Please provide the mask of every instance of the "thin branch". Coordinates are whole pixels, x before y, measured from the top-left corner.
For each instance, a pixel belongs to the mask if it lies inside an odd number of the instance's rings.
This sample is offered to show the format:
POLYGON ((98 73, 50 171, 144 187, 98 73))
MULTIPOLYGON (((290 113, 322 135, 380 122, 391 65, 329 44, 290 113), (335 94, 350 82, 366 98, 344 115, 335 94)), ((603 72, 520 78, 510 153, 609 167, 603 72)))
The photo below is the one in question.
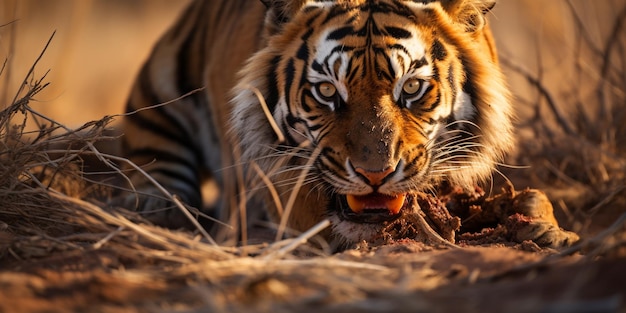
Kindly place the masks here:
POLYGON ((566 134, 571 135, 576 135, 576 133, 559 107, 556 103, 548 89, 544 86, 542 82, 533 75, 526 70, 519 66, 511 62, 506 59, 502 59, 501 62, 506 66, 510 68, 515 72, 525 78, 528 82, 530 84, 537 89, 537 90, 542 96, 546 101, 549 107, 555 116, 555 118, 566 134))
POLYGON ((587 23, 583 22, 583 21, 572 3, 571 0, 567 0, 566 3, 568 5, 570 12, 575 24, 577 32, 587 45, 590 50, 599 57, 602 55, 602 51, 596 46, 591 37, 587 31, 587 23))
POLYGON ((192 90, 178 97, 165 102, 148 106, 136 109, 136 110, 128 112, 121 114, 116 114, 108 116, 107 117, 107 118, 118 117, 122 117, 136 114, 142 111, 148 110, 168 105, 175 102, 190 96, 207 88, 205 87, 201 87, 192 90))
POLYGON ((33 76, 34 70, 36 66, 39 62, 48 48, 51 42, 55 35, 56 31, 53 31, 52 35, 50 37, 42 50, 39 55, 31 66, 27 74, 15 95, 14 100, 10 103, 16 103, 19 95, 28 84, 29 78, 33 76))
POLYGON ((305 165, 305 169, 301 172, 293 188, 285 206, 285 214, 281 218, 278 230, 276 236, 276 241, 281 239, 287 226, 287 221, 289 220, 289 216, 295 204, 297 197, 307 175, 314 162, 315 162, 318 156, 321 152, 321 148, 319 146, 315 148, 310 157, 305 165))
POLYGON ((600 80, 596 91, 600 106, 600 118, 602 119, 609 116, 611 114, 608 103, 604 94, 604 87, 608 78, 611 67, 611 54, 613 49, 620 40, 619 37, 626 20, 626 5, 618 15, 613 25, 611 33, 608 38, 604 48, 604 53, 602 57, 602 63, 600 71, 600 80))
POLYGON ((271 254, 267 255, 262 259, 267 260, 274 260, 282 257, 295 249, 299 246, 307 242, 310 238, 314 236, 330 225, 330 221, 328 219, 324 219, 302 234, 296 238, 291 241, 288 245, 271 254))
POLYGON ((620 34, 624 28, 624 24, 626 20, 626 5, 620 12, 616 18, 615 22, 613 25, 611 33, 608 38, 605 46, 604 51, 602 58, 603 62, 601 69, 601 73, 600 77, 605 77, 608 75, 608 71, 611 69, 610 56, 613 49, 620 40, 620 34))
POLYGON ((280 129, 268 107, 264 98, 260 91, 256 88, 252 86, 248 86, 248 89, 252 91, 257 97, 269 124, 270 124, 278 139, 276 140, 280 143, 285 142, 285 137, 280 129))

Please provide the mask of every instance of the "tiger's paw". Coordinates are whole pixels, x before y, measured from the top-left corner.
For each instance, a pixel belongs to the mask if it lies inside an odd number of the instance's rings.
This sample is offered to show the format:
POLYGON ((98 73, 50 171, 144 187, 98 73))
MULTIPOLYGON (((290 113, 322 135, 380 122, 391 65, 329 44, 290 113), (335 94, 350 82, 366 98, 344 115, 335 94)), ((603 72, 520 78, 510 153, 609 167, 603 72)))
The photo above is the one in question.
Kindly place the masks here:
POLYGON ((564 230, 557 225, 543 219, 533 218, 520 214, 515 214, 508 217, 505 226, 509 240, 519 243, 526 241, 532 241, 541 247, 545 247, 557 249, 571 246, 580 239, 576 233, 564 230))
POLYGON ((504 224, 510 240, 520 243, 529 240, 534 242, 541 247, 558 248, 568 247, 577 242, 580 238, 576 233, 562 229, 554 216, 552 205, 545 193, 535 189, 528 189, 518 192, 512 192, 513 197, 512 205, 506 212, 508 216, 504 224))

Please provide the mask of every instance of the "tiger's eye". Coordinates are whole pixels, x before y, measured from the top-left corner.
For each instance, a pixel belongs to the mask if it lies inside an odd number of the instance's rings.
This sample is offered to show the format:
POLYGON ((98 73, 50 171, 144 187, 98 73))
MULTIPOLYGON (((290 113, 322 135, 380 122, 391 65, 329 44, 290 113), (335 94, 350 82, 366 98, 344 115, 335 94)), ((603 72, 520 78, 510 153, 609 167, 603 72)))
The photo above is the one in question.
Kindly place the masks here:
POLYGON ((332 84, 328 82, 324 82, 317 85, 317 88, 320 95, 326 98, 331 98, 335 95, 337 90, 335 86, 332 84))
POLYGON ((407 81, 406 81, 403 86, 403 92, 406 94, 411 95, 416 93, 420 90, 421 84, 419 80, 417 79, 411 79, 407 81))

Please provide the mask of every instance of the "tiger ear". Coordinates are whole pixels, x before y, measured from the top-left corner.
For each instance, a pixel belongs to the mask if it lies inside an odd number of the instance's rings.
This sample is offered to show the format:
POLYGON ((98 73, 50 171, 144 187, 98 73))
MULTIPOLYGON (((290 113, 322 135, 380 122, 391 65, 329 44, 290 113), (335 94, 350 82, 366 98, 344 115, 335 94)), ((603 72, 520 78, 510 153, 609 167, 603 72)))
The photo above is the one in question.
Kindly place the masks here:
POLYGON ((267 29, 272 33, 280 29, 284 23, 289 21, 297 12, 298 10, 308 2, 308 0, 260 0, 265 6, 267 10, 266 13, 265 24, 267 29))
POLYGON ((448 14, 460 23, 464 24, 468 32, 480 31, 486 24, 485 14, 489 12, 496 5, 496 0, 440 0, 441 5, 448 14))

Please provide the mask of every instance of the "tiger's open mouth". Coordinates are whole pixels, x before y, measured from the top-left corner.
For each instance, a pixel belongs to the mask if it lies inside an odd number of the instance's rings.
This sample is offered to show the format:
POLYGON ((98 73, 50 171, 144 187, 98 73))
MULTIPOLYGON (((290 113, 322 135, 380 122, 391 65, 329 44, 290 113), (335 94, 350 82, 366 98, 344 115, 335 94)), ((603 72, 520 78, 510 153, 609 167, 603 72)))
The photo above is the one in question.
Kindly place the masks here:
POLYGON ((393 196, 381 194, 376 192, 366 195, 335 195, 336 200, 338 215, 340 219, 358 223, 367 223, 371 224, 387 222, 394 220, 401 216, 401 211, 409 205, 411 196, 407 194, 401 194, 393 196))

